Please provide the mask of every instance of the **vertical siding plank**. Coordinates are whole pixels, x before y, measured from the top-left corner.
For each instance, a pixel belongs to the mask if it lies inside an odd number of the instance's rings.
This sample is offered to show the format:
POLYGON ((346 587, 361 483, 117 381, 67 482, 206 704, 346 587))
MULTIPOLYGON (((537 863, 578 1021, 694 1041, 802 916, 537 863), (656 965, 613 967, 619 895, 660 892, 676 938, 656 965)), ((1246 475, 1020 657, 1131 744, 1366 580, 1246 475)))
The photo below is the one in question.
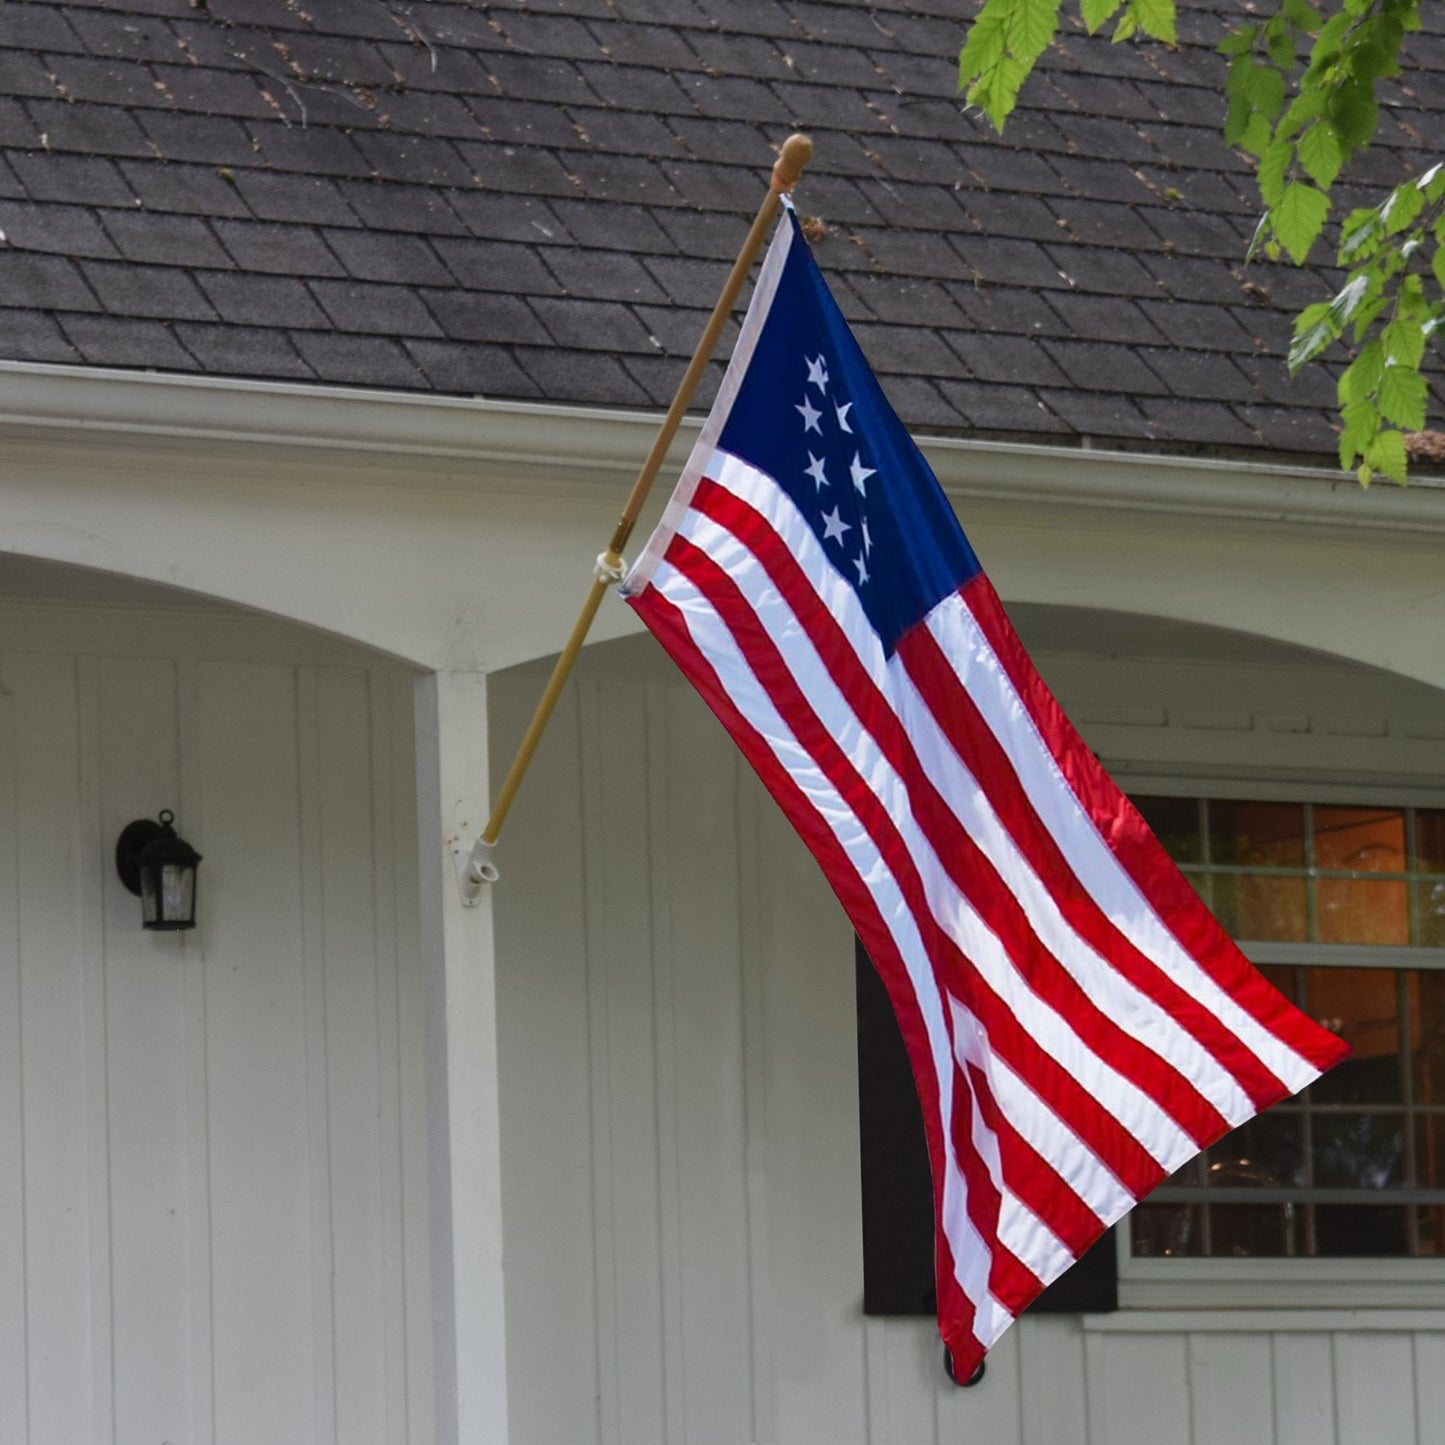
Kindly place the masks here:
POLYGON ((306 1004, 302 959, 296 696, 291 668, 209 662, 200 668, 199 761, 205 798, 208 906, 224 924, 207 937, 206 993, 216 1440, 222 1445, 294 1440, 315 1408, 312 1303, 313 1255, 306 1063, 306 1004))
POLYGON ((652 834, 655 907, 667 925, 656 941, 655 965, 670 987, 658 997, 660 1021, 658 1062, 663 1219, 676 1243, 663 1254, 671 1285, 664 1296, 678 1302, 670 1332, 681 1349, 681 1375, 667 1382, 674 1401, 681 1387, 685 1436, 691 1445, 731 1445, 750 1437, 753 1399, 749 1334, 747 1207, 745 1180, 741 959, 737 857, 737 759, 734 747, 690 689, 670 682, 658 689, 655 716, 662 724, 653 783, 662 813, 652 834))
POLYGON ((941 1348, 934 1328, 921 1322, 886 1319, 865 1320, 867 1391, 868 1395, 869 1445, 939 1445, 934 1397, 941 1383, 947 1383, 941 1364, 941 1348))
POLYGON ((749 1247, 752 1258, 754 1319, 768 1311, 764 1329, 756 1330, 753 1368, 771 1385, 776 1439, 790 1441, 817 1437, 843 1445, 866 1438, 864 1339, 860 1318, 862 1286, 853 932, 815 863, 776 805, 746 769, 741 769, 740 846, 748 884, 742 898, 748 1106, 749 1247))
POLYGON ((372 831, 370 700, 367 675, 359 669, 327 668, 316 675, 319 853, 323 964, 330 1235, 332 1262, 331 1304, 335 1378, 335 1437, 346 1445, 385 1443, 387 1422, 382 1148, 378 1049, 377 946, 372 831))
POLYGON ((310 1347, 312 1358, 310 1433, 316 1442, 337 1442, 336 1317, 334 1293, 338 1261, 332 1234, 334 1198, 332 1188, 327 1031, 325 894, 323 870, 325 831, 321 793, 321 759, 324 749, 318 717, 317 677, 314 669, 298 669, 295 675, 296 781, 298 804, 299 969, 303 1003, 303 1049, 310 1241, 310 1347))
POLYGON ((101 1065, 100 1041, 87 1036, 84 937, 76 840, 82 836, 76 664, 72 657, 16 654, 6 666, 15 701, 17 881, 21 1017, 23 1048, 25 1301, 28 1332, 28 1388, 31 1440, 78 1442, 92 1439, 94 1369, 91 1345, 91 1307, 109 1310, 109 1300, 92 1301, 88 1074, 101 1065))
POLYGON ((1445 1332, 1418 1332, 1413 1335, 1414 1369, 1416 1388, 1415 1406, 1417 1441, 1425 1445, 1445 1433, 1445 1332))
POLYGON ((1144 1335, 1100 1333, 1086 1336, 1089 1439, 1096 1445, 1190 1445, 1190 1413, 1186 1344, 1183 1335, 1144 1335))
POLYGON ((1022 1435, 1025 1445, 1088 1445, 1084 1334, 1078 1317, 1041 1315, 1024 1317, 1013 1327, 1019 1338, 1022 1435))
POLYGON ((938 1436, 940 1445, 973 1445, 974 1441, 985 1440, 992 1445, 1018 1445, 1022 1439, 1020 1350, 1017 1329, 1010 1329, 989 1351, 985 1376, 978 1384, 965 1388, 955 1385, 944 1376, 935 1391, 939 1418, 938 1436))
POLYGON ((1414 1364, 1411 1336, 1404 1334, 1368 1333, 1339 1333, 1334 1336, 1334 1381, 1339 1445, 1416 1445, 1413 1410, 1401 1406, 1415 1398, 1414 1364))
POLYGON ((1272 1368, 1274 1383, 1274 1411, 1275 1445, 1333 1445, 1336 1439, 1331 1338, 1325 1333, 1279 1333, 1271 1337, 1272 1368))
POLYGON ((115 1411, 115 1352, 112 1241, 110 1070, 107 1005, 106 944, 103 910, 105 883, 102 872, 115 873, 111 853, 102 836, 98 682, 95 658, 77 659, 78 831, 75 840, 80 930, 80 964, 83 982, 88 1175, 89 1179, 90 1347, 93 1374, 90 1382, 92 1439, 96 1445, 111 1445, 117 1438, 115 1411))
POLYGON ((9 657, 0 657, 0 1441, 29 1441, 28 1348, 26 1321, 24 1118, 22 1103, 24 1045, 19 928, 17 784, 14 677, 9 657))
MULTIPOLYGON (((213 1295, 209 1071, 207 1051, 206 964, 210 933, 219 925, 219 915, 210 914, 213 871, 209 861, 202 863, 197 885, 197 928, 194 940, 188 941, 182 977, 183 1042, 181 1062, 185 1084, 184 1123, 180 1137, 185 1156, 185 1239, 188 1434, 182 1437, 199 1445, 215 1445, 215 1358, 212 1322, 213 1295)), ((183 660, 176 668, 179 796, 185 818, 202 852, 212 852, 206 825, 201 716, 200 668, 194 660, 183 660)))
POLYGON ((654 922, 645 840, 648 826, 647 718, 644 688, 591 680, 580 685, 587 968, 592 1107, 600 1431, 604 1445, 651 1445, 683 1437, 669 1428, 664 1353, 675 1339, 676 1315, 665 1311, 660 1253, 659 1114, 652 934, 654 922), (618 840, 639 840, 639 847, 618 846, 618 840))
POLYGON ((408 1438, 412 1445, 436 1441, 431 1271, 428 1115, 425 978, 420 952, 415 704, 417 680, 408 674, 392 674, 387 692, 393 742, 389 763, 392 772, 393 828, 390 864, 395 882, 401 1181, 408 1438))
POLYGON ((1268 1335, 1201 1333, 1188 1337, 1189 1383, 1193 1445, 1258 1445, 1269 1440, 1273 1424, 1273 1379, 1268 1335))
MULTIPOLYGON (((188 1388, 190 1271, 187 1244, 188 1177, 185 977, 200 964, 183 934, 154 934, 141 929, 139 901, 123 887, 113 867, 105 869, 103 910, 107 1064, 110 1075, 110 1230, 114 1255, 115 1439, 182 1439, 190 1436, 188 1388)), ((99 838, 109 846, 129 821, 174 809, 179 831, 206 853, 207 845, 179 796, 176 673, 169 662, 106 658, 96 664, 100 790, 99 838)))
POLYGON ((385 1416, 378 1426, 386 1442, 408 1442, 407 1410, 405 1247, 403 1203, 396 871, 394 856, 397 800, 394 793, 396 740, 393 733, 391 674, 373 668, 366 674, 365 703, 371 745, 368 767, 371 844, 369 870, 372 882, 371 925, 375 948, 377 1112, 378 1152, 378 1231, 382 1243, 380 1319, 385 1416))
MULTIPOLYGON (((603 853, 616 848, 615 836, 584 837, 578 693, 565 695, 538 751, 522 800, 508 819, 503 878, 496 891, 497 987, 502 1124, 504 1240, 510 1256, 528 1261, 524 1271, 509 1273, 507 1283, 509 1423, 514 1445, 547 1445, 556 1440, 594 1445, 598 1438, 598 1308, 594 1230, 596 1220, 589 1048, 589 990, 583 866, 601 866, 603 853), (557 1341, 568 1339, 569 1368, 557 1370, 557 1341)), ((488 691, 495 760, 504 767, 531 714, 541 683, 530 678, 500 678, 488 691)), ((616 1428, 616 1370, 609 1370, 609 1416, 616 1428)), ((597 1008, 598 1038, 606 1038, 605 1019, 597 1008)), ((594 1145, 603 1154, 605 1136, 594 1145)))

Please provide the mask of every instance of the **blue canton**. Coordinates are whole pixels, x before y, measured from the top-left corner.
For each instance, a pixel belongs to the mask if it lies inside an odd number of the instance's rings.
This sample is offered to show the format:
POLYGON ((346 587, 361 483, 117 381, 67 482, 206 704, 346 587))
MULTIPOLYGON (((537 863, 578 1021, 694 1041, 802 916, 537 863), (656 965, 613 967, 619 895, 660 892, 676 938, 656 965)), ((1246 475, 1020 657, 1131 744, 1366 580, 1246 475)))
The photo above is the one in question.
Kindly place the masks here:
POLYGON ((889 654, 905 632, 981 568, 932 472, 886 400, 829 291, 789 208, 785 222, 795 228, 787 260, 756 346, 718 444, 769 475, 786 491, 816 534, 831 565, 853 588, 889 654))

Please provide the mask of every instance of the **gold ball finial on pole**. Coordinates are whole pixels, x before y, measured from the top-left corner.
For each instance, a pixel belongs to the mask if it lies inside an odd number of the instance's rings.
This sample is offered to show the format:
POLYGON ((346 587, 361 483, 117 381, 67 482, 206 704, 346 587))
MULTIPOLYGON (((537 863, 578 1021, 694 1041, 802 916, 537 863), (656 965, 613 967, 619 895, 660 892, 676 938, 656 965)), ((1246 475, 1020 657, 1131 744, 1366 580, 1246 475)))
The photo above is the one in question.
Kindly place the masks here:
POLYGON ((773 192, 780 194, 790 193, 798 181, 811 156, 813 148, 811 140, 806 134, 794 133, 788 137, 782 145, 779 157, 772 170, 771 188, 773 192))

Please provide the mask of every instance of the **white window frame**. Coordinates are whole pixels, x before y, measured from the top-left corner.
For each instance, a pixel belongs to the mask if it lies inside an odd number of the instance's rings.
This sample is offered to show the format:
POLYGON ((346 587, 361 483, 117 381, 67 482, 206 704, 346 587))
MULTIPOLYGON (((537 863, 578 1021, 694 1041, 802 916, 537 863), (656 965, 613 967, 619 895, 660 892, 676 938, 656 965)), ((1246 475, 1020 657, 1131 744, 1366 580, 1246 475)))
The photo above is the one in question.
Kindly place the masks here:
MULTIPOLYGON (((1445 1310, 1445 1258, 1134 1258, 1127 1214, 1118 1227, 1119 1306, 1121 1311, 1328 1311, 1333 1318, 1348 1310, 1445 1310)), ((1333 778, 1326 783, 1259 774, 1225 777, 1191 769, 1146 772, 1111 763, 1109 771, 1127 794, 1390 807, 1445 808, 1445 790, 1404 780, 1397 786, 1333 778)), ((1445 948, 1257 942, 1241 941, 1240 946, 1253 962, 1348 966, 1445 969, 1445 948)))

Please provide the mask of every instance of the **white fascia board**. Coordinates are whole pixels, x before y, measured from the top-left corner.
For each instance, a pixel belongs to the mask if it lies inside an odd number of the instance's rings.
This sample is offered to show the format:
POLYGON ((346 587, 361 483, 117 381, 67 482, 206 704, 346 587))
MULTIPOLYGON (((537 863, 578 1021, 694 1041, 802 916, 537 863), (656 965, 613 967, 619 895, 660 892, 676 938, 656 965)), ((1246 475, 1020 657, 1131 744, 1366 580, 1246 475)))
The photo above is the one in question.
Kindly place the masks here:
MULTIPOLYGON (((476 487, 514 490, 533 482, 589 489, 634 476, 656 433, 660 418, 651 414, 582 407, 0 361, 0 429, 146 437, 202 446, 220 443, 322 449, 341 459, 363 455, 469 463, 476 487)), ((1387 482, 1366 489, 1337 469, 1057 446, 921 436, 917 439, 945 489, 955 499, 1415 534, 1445 534, 1445 480, 1424 477, 1403 488, 1387 482)), ((669 455, 669 467, 679 469, 701 422, 687 419, 669 455)))

